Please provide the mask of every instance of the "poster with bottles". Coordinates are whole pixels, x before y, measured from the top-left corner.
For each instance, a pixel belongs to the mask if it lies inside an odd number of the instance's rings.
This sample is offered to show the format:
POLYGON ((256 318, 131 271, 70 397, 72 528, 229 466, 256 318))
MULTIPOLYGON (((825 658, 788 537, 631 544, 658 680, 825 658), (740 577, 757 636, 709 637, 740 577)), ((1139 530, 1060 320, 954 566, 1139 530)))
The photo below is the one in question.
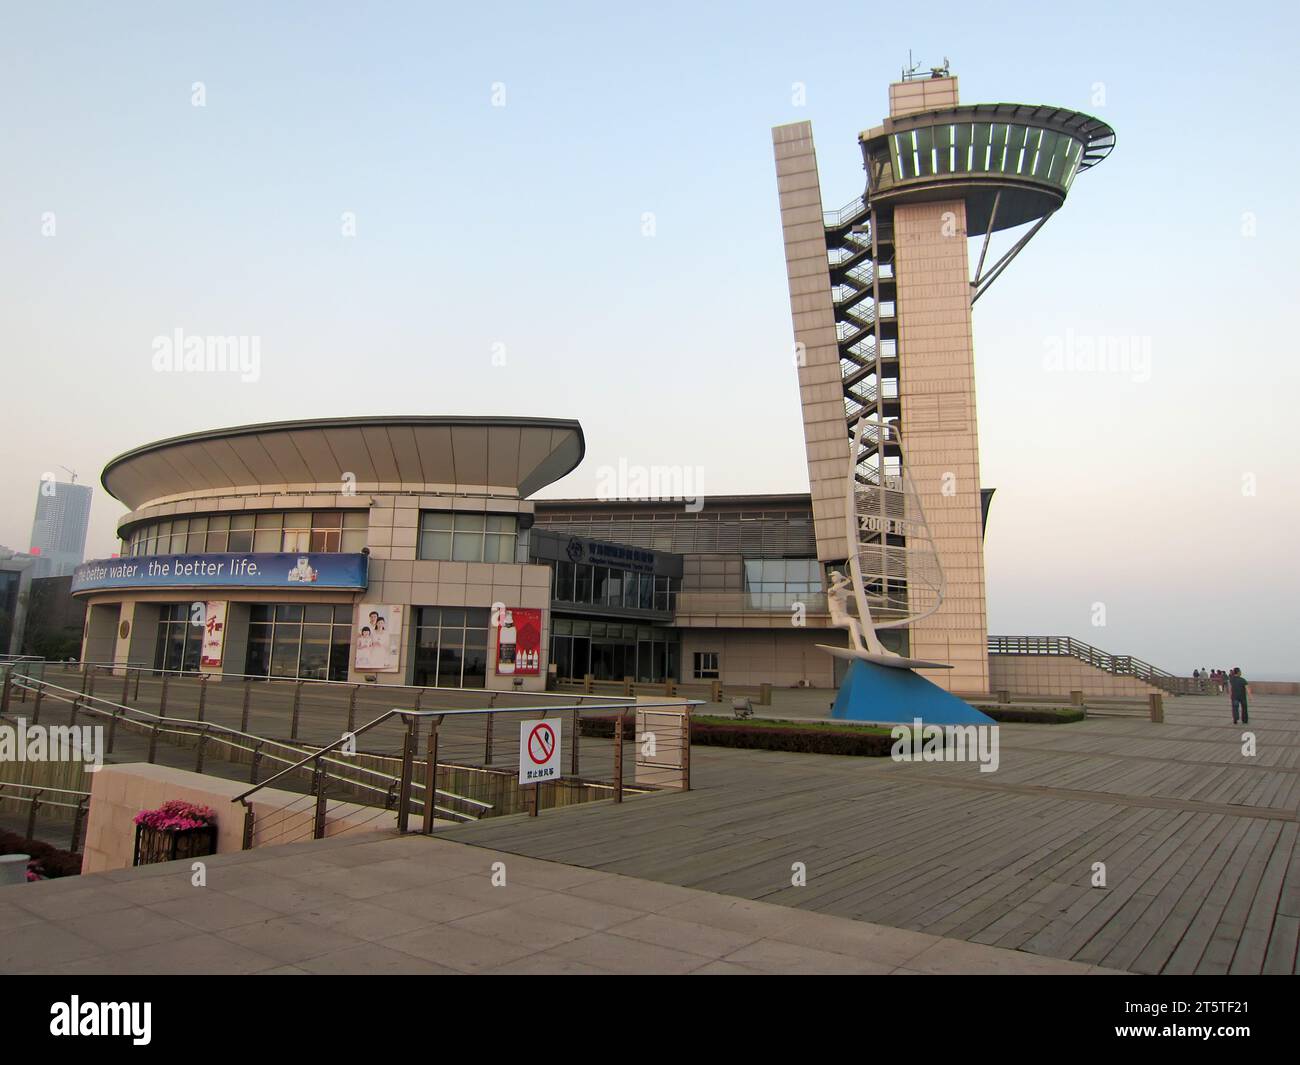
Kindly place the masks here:
POLYGON ((541 609, 504 608, 499 612, 496 671, 498 676, 538 676, 541 671, 541 609))

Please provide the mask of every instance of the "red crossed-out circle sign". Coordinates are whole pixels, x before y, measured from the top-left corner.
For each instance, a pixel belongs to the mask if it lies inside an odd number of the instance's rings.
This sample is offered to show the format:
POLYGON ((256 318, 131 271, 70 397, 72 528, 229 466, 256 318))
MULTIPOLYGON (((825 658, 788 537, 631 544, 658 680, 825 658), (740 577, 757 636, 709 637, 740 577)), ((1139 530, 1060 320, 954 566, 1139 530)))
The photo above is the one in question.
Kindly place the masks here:
POLYGON ((544 765, 552 756, 555 749, 555 735, 551 726, 545 723, 541 723, 534 727, 529 735, 527 743, 527 751, 530 758, 536 765, 544 765))

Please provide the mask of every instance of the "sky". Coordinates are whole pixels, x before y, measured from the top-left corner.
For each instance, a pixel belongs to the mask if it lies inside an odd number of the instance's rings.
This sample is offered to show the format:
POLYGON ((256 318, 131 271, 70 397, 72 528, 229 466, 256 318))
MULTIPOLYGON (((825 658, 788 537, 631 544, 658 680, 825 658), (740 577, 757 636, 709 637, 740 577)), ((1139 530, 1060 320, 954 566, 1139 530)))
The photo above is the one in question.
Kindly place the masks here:
POLYGON ((0 544, 26 549, 41 475, 70 467, 96 488, 88 557, 112 554, 121 506, 97 486, 109 458, 151 440, 219 426, 322 416, 397 414, 529 415, 579 418, 587 435, 586 461, 544 496, 594 495, 601 467, 666 465, 692 471, 707 494, 808 490, 770 130, 782 122, 812 121, 827 209, 849 202, 864 188, 857 134, 884 118, 888 87, 908 61, 952 64, 964 102, 1049 103, 1098 115, 1118 131, 1113 156, 1077 179, 1066 203, 974 309, 982 483, 997 490, 985 539, 990 633, 1071 635, 1176 672, 1240 664, 1249 677, 1300 678, 1300 567, 1297 563, 1300 374, 1291 319, 1297 292, 1294 44, 1300 18, 1284 4, 897 5, 853 3, 806 11, 783 3, 535 4, 4 4, 0 58, 0 337, 6 400, 0 430, 0 544), (258 375, 157 372, 155 338, 183 334, 257 337, 258 375), (1123 354, 1099 369, 1067 357, 1099 339, 1123 354))

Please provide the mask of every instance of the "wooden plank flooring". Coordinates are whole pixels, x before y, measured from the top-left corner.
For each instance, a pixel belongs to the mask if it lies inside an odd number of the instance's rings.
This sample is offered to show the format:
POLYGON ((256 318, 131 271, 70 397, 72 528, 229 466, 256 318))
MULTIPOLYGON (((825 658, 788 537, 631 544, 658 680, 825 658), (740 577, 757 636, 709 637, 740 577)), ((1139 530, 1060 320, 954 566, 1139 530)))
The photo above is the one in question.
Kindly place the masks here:
POLYGON ((1067 726, 1003 725, 999 771, 981 775, 975 766, 694 748, 695 791, 681 795, 639 797, 618 807, 604 803, 547 812, 539 819, 501 818, 447 830, 457 840, 542 858, 1063 958, 1152 973, 1294 973, 1300 932, 1300 698, 1258 697, 1251 712, 1259 753, 1252 759, 1241 754, 1241 734, 1218 697, 1184 697, 1167 702, 1164 726, 1134 716, 1110 715, 1067 726), (1095 862, 1106 863, 1107 887, 1090 886, 1095 862), (791 885, 794 862, 806 863, 807 886, 791 885))

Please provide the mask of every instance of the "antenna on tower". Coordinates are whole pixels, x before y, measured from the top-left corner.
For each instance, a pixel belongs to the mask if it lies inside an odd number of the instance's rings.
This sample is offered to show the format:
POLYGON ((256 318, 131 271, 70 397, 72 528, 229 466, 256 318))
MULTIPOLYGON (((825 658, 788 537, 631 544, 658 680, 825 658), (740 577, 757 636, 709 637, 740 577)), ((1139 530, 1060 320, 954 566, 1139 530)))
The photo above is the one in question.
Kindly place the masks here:
POLYGON ((922 78, 940 78, 950 76, 950 65, 948 57, 944 57, 943 65, 930 67, 923 71, 921 63, 913 59, 911 50, 909 50, 908 64, 903 70, 901 80, 905 81, 922 78))
POLYGON ((71 478, 71 483, 76 485, 77 477, 77 472, 65 466, 61 465, 60 464, 60 468, 63 469, 70 474, 71 478))

